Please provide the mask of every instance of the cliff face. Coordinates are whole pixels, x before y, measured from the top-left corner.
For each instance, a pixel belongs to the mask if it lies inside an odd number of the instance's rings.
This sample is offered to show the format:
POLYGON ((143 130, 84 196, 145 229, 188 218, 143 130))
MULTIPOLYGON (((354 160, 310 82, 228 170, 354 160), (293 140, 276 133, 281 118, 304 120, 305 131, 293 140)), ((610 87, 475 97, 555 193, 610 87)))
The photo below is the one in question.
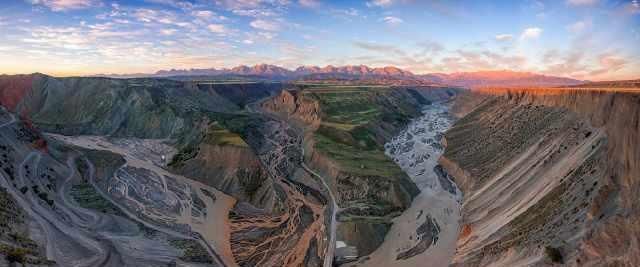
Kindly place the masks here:
POLYGON ((222 112, 238 110, 238 107, 226 98, 216 94, 214 90, 207 92, 200 90, 192 84, 169 80, 153 79, 66 78, 56 78, 40 74, 5 76, 0 77, 0 103, 24 119, 28 119, 44 131, 60 133, 67 135, 107 135, 123 137, 154 138, 176 138, 195 133, 191 130, 200 123, 204 112, 222 112))
POLYGON ((472 111, 478 106, 491 97, 491 95, 487 94, 479 94, 469 90, 464 90, 457 94, 451 108, 450 113, 457 118, 461 118, 463 117, 472 111))
POLYGON ((186 161, 182 164, 173 168, 175 172, 218 189, 240 201, 250 202, 255 207, 267 210, 272 210, 274 206, 274 192, 272 186, 272 180, 267 178, 267 174, 254 152, 249 147, 225 145, 223 146, 213 144, 201 143, 198 147, 198 154, 193 158, 186 161))
POLYGON ((197 87, 201 90, 214 95, 219 95, 227 99, 241 108, 247 104, 266 97, 277 94, 283 89, 284 85, 283 83, 271 82, 241 83, 216 83, 198 82, 197 87))
POLYGON ((262 108, 267 111, 276 114, 298 126, 310 127, 312 129, 317 129, 320 124, 320 110, 319 103, 310 99, 303 97, 299 91, 291 91, 283 90, 276 96, 269 99, 262 103, 262 108))
POLYGON ((538 90, 486 90, 481 93, 490 95, 482 104, 457 122, 445 135, 447 147, 441 161, 465 194, 463 208, 463 225, 454 262, 458 265, 481 266, 496 264, 504 266, 529 264, 544 265, 559 262, 576 266, 597 266, 608 265, 635 266, 639 264, 640 204, 637 196, 640 189, 640 143, 640 95, 628 93, 569 90, 542 89, 538 90))

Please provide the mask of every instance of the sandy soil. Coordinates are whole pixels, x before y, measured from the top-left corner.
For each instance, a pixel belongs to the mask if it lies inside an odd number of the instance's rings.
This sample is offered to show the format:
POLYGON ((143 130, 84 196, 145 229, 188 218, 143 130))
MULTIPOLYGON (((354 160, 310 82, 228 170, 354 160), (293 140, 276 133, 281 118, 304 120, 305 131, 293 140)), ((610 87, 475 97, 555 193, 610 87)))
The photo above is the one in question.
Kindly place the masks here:
POLYGON ((441 134, 452 125, 452 119, 447 113, 449 106, 442 104, 435 104, 427 107, 423 110, 424 115, 411 123, 406 130, 400 134, 385 146, 387 155, 391 156, 421 189, 421 193, 413 200, 411 207, 393 220, 393 224, 382 245, 368 257, 364 257, 359 261, 358 266, 423 266, 427 263, 431 266, 448 266, 455 251, 459 228, 461 192, 454 184, 453 189, 447 190, 440 180, 434 169, 443 150, 440 141, 441 134), (418 229, 429 217, 433 219, 439 228, 436 235, 432 237, 428 247, 425 251, 404 259, 398 259, 398 255, 415 247, 422 241, 418 229))
MULTIPOLYGON (((98 136, 76 136, 72 137, 50 134, 53 138, 84 148, 109 151, 124 156, 127 163, 117 171, 109 190, 110 197, 119 197, 126 201, 128 210, 135 210, 138 214, 130 214, 136 216, 143 215, 154 223, 163 222, 160 227, 171 225, 189 225, 192 231, 199 233, 214 252, 219 255, 224 265, 231 266, 235 265, 229 244, 230 231, 228 219, 228 213, 235 203, 233 198, 215 189, 190 179, 170 173, 161 167, 162 161, 159 155, 165 155, 168 159, 175 151, 160 140, 120 139, 109 139, 98 136), (203 208, 195 207, 192 199, 196 195, 204 204, 203 208), (155 201, 140 196, 140 192, 148 192, 153 190, 153 197, 155 201), (212 193, 215 197, 215 201, 203 193, 203 189, 212 193), (132 171, 138 168, 152 172, 143 174, 132 171), (142 181, 147 178, 152 181, 142 181)), ((165 232, 171 229, 161 229, 165 232)))

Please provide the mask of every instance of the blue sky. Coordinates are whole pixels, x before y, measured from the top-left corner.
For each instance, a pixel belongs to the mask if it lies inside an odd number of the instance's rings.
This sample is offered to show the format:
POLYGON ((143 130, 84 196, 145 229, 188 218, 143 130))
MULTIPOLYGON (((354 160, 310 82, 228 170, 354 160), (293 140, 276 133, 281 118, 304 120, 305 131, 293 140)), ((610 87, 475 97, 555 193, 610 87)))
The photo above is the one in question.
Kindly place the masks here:
POLYGON ((562 0, 492 1, 396 0, 342 1, 300 0, 5 0, 0 8, 0 74, 42 72, 54 75, 84 75, 102 73, 148 73, 170 68, 217 68, 266 63, 292 68, 302 65, 344 65, 397 66, 416 73, 449 72, 508 69, 595 80, 640 78, 640 0, 562 0))

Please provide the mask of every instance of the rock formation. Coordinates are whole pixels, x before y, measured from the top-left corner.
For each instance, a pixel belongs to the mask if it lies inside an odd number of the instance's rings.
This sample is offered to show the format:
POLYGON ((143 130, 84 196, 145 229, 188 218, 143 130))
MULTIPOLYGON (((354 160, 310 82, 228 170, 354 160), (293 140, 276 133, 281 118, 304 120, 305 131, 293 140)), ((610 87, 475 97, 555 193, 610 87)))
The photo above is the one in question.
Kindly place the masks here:
POLYGON ((488 99, 457 122, 445 135, 447 147, 441 162, 464 192, 462 231, 453 265, 475 266, 536 264, 543 265, 562 262, 570 266, 639 265, 637 241, 639 212, 637 195, 640 152, 639 139, 640 97, 632 93, 558 89, 524 90, 486 90, 488 99))

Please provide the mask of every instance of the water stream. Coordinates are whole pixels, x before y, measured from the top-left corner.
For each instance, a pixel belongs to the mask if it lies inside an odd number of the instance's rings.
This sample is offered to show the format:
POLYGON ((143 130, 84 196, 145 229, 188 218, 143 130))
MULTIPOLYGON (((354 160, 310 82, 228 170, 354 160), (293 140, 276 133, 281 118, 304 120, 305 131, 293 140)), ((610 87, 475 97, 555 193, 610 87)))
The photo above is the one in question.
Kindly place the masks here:
POLYGON ((413 201, 410 207, 393 220, 393 224, 382 245, 370 255, 362 258, 359 262, 366 266, 422 266, 427 263, 431 266, 448 266, 455 251, 459 230, 460 206, 462 195, 459 189, 438 164, 438 159, 442 154, 444 149, 441 143, 442 134, 452 126, 453 119, 448 113, 449 105, 444 103, 436 103, 424 107, 422 116, 411 122, 407 128, 385 145, 385 151, 408 175, 419 188, 421 192, 413 201))

